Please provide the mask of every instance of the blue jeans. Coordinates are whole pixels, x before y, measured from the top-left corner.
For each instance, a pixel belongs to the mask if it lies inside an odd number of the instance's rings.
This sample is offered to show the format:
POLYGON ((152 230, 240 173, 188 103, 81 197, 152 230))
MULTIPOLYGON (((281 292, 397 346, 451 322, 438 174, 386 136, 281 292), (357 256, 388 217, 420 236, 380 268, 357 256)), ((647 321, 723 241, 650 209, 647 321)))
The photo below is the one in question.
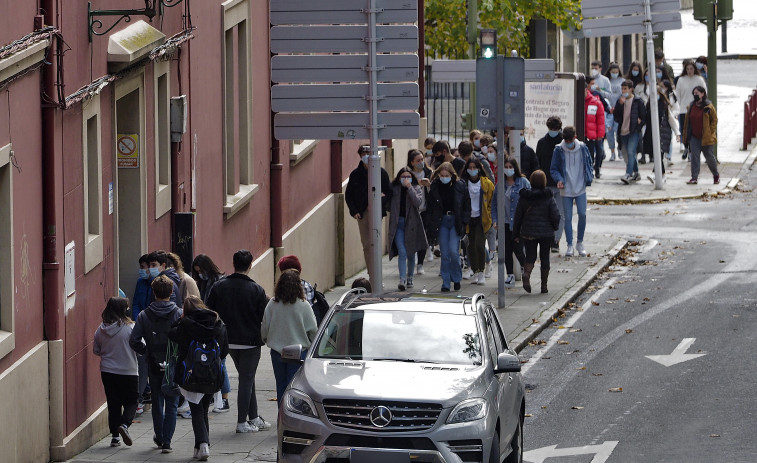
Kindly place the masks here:
POLYGON ((608 145, 611 151, 615 151, 615 145, 616 145, 615 141, 616 135, 618 132, 619 127, 617 123, 613 121, 611 125, 606 128, 606 138, 608 142, 608 145))
POLYGON ((164 375, 161 371, 159 374, 150 373, 150 378, 152 401, 152 417, 155 436, 164 445, 170 445, 175 430, 177 417, 177 412, 179 397, 167 397, 163 395, 161 387, 164 375))
MULTIPOLYGON (((221 389, 221 393, 224 394, 228 394, 231 390, 231 388, 227 370, 226 365, 226 361, 225 357, 222 361, 222 372, 224 376, 223 383, 221 389)), ((220 404, 218 405, 222 405, 224 404, 220 404)))
POLYGON ((415 255, 408 255, 405 243, 405 217, 399 217, 394 239, 394 243, 398 251, 398 265, 400 276, 400 280, 412 279, 415 268, 415 255))
POLYGON ((565 232, 567 244, 572 246, 573 242, 572 215, 573 215, 573 202, 575 201, 578 217, 578 234, 577 241, 582 242, 583 241, 586 224, 587 198, 586 193, 585 193, 577 197, 562 197, 565 220, 565 232))
POLYGON ((627 135, 621 135, 622 150, 626 163, 626 174, 631 176, 638 172, 638 166, 636 157, 639 139, 639 133, 634 132, 627 135))
POLYGON ((460 265, 459 248, 460 238, 455 228, 455 216, 451 215, 443 215, 439 230, 439 243, 441 255, 441 273, 443 281, 442 287, 449 289, 451 282, 459 283, 462 278, 462 270, 460 265))
MULTIPOLYGON (((282 404, 282 398, 284 392, 294 376, 300 368, 300 364, 286 363, 281 360, 281 354, 271 348, 270 354, 276 385, 277 399, 279 406, 282 404)), ((307 350, 301 352, 301 360, 305 357, 307 350)))

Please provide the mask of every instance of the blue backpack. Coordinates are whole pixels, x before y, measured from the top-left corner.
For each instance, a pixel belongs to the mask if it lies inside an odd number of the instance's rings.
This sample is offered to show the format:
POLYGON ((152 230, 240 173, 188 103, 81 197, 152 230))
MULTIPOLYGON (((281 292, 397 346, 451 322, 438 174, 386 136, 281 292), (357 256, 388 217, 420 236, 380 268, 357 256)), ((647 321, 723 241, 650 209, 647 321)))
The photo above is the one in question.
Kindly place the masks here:
POLYGON ((190 343, 186 358, 182 361, 183 373, 181 380, 181 387, 188 391, 209 394, 213 394, 220 390, 223 379, 221 357, 220 359, 221 349, 217 340, 202 342, 193 339, 190 343))

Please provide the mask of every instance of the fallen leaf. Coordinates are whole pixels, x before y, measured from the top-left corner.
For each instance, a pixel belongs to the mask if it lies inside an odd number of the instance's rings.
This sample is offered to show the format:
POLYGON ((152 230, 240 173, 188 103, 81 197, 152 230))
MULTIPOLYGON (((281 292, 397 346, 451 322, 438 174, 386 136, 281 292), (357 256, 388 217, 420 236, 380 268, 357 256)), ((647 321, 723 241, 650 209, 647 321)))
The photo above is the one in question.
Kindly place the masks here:
POLYGON ((552 321, 556 323, 557 321, 558 323, 558 319, 554 317, 553 316, 552 321))
POLYGON ((629 303, 634 302, 635 302, 635 299, 627 298, 626 297, 625 302, 629 303))
POLYGON ((644 299, 643 297, 643 301, 647 301, 646 302, 650 301, 650 298, 649 297, 645 297, 644 299))
POLYGON ((533 414, 528 413, 523 416, 525 417, 533 417, 533 414))
POLYGON ((572 333, 578 332, 580 332, 583 330, 579 328, 572 328, 568 331, 572 333))
POLYGON ((718 434, 711 434, 710 437, 713 438, 719 438, 722 437, 718 434))
POLYGON ((621 392, 623 391, 622 387, 617 387, 615 388, 611 388, 610 387, 609 392, 621 392))
POLYGON ((520 360, 521 365, 522 364, 525 364, 529 362, 529 359, 525 359, 527 360, 520 360))
POLYGON ((596 301, 592 300, 591 302, 593 306, 594 305, 596 306, 600 305, 600 303, 596 301))
POLYGON ((566 327, 562 325, 560 325, 556 328, 559 329, 565 329, 566 327))
POLYGON ((592 373, 592 376, 603 376, 603 374, 601 373, 592 373))
POLYGON ((566 345, 570 343, 567 341, 561 340, 557 342, 557 344, 564 345, 566 345))
POLYGON ((546 406, 541 406, 542 409, 546 409, 548 407, 546 406))
POLYGON ((541 321, 538 319, 532 319, 532 323, 535 324, 539 323, 541 321))
POLYGON ((571 409, 578 410, 582 410, 585 408, 582 406, 572 406, 571 409))
POLYGON ((631 333, 634 331, 631 329, 626 329, 625 332, 627 333, 631 333))
POLYGON ((584 365, 583 367, 577 368, 577 370, 586 370, 586 368, 584 365))
POLYGON ((727 261, 723 260, 719 260, 719 263, 724 263, 727 261))

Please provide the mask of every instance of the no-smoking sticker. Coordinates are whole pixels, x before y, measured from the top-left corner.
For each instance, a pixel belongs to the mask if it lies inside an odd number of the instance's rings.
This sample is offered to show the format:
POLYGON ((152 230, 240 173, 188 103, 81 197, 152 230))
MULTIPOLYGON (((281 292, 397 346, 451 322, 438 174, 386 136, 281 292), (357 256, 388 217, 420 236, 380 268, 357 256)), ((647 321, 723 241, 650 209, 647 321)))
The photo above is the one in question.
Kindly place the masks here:
POLYGON ((119 168, 139 168, 139 134, 117 134, 117 164, 119 168))

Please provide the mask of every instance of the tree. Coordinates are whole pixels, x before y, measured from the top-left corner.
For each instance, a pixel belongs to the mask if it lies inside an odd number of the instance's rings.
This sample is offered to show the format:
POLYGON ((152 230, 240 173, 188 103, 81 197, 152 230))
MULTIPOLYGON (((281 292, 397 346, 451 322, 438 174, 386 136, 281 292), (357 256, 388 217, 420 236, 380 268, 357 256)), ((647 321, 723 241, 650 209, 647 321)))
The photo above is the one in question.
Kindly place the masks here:
POLYGON ((443 56, 453 59, 459 59, 467 57, 469 46, 466 39, 467 13, 467 1, 478 1, 478 27, 496 29, 498 34, 498 52, 503 54, 512 49, 518 50, 519 54, 527 57, 529 41, 527 26, 532 18, 548 19, 563 29, 579 26, 581 21, 580 0, 425 0, 425 39, 427 47, 437 56, 443 56))

